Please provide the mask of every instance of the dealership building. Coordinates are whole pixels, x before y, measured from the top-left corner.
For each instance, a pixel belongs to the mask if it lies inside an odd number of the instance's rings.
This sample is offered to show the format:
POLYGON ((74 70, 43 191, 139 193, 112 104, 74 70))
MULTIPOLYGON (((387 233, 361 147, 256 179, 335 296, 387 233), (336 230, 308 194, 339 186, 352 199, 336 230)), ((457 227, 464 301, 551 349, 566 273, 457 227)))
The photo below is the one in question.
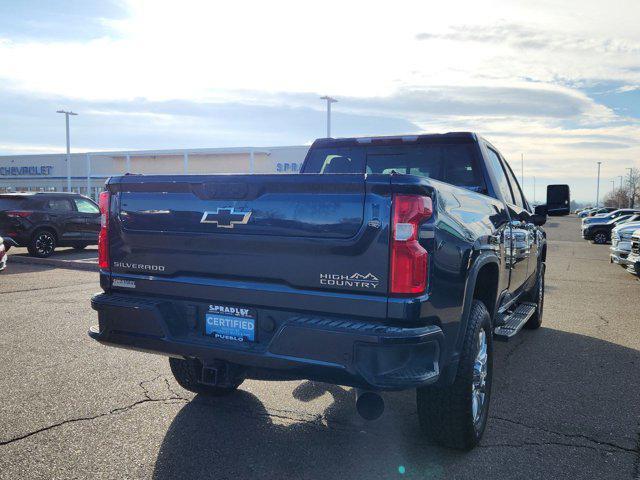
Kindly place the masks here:
POLYGON ((10 192, 31 191, 67 192, 69 184, 71 191, 95 198, 102 189, 106 178, 127 173, 150 174, 193 174, 254 173, 258 174, 279 173, 298 173, 309 146, 283 146, 281 147, 244 147, 171 150, 71 153, 69 166, 66 154, 45 154, 0 156, 0 193, 10 192))

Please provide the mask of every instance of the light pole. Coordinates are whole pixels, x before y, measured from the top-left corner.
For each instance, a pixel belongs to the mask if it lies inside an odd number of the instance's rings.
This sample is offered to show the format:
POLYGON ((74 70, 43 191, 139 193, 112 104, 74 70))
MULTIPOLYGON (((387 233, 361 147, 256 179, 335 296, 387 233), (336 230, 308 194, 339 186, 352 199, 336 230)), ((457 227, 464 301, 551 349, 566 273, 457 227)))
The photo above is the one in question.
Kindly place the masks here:
POLYGON ((629 169, 629 208, 632 208, 634 192, 632 189, 632 174, 633 168, 627 168, 628 171, 629 169))
POLYGON ((66 134, 66 152, 67 174, 67 191, 71 193, 71 182, 70 151, 70 144, 69 121, 69 115, 79 115, 71 111, 59 110, 55 113, 65 114, 66 134))
POLYGON ((611 180, 612 186, 612 201, 616 200, 615 199, 615 179, 613 179, 611 180))
POLYGON ((596 203, 596 209, 599 205, 599 195, 600 177, 600 173, 601 163, 603 162, 597 162, 598 166, 597 180, 597 184, 596 203))
POLYGON ((618 208, 621 208, 621 197, 623 189, 623 176, 621 175, 619 176, 620 180, 620 191, 617 196, 618 202, 618 208))
POLYGON ((327 138, 331 138, 331 104, 334 103, 338 102, 338 100, 329 96, 328 96, 319 97, 323 100, 326 100, 327 108, 327 138))

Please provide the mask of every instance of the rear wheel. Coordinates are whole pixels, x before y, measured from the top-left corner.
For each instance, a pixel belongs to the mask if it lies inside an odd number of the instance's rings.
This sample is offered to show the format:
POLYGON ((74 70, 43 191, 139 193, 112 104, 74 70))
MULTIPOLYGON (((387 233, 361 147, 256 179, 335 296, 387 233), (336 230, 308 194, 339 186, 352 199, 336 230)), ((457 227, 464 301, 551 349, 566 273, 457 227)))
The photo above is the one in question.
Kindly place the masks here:
POLYGON ((201 383, 202 375, 202 363, 194 359, 179 359, 171 357, 169 360, 171 370, 177 382, 182 388, 195 393, 211 396, 223 396, 234 392, 239 387, 243 380, 239 379, 227 386, 215 386, 201 383))
POLYGON ((598 231, 594 233, 593 239, 594 243, 599 244, 606 244, 609 240, 607 233, 604 231, 598 231))
POLYGON ((30 255, 39 258, 45 258, 52 255, 57 245, 56 237, 54 233, 48 230, 38 230, 33 236, 27 248, 30 255))
POLYGON ((422 430, 428 438, 443 446, 464 450, 470 449, 477 445, 485 430, 491 393, 492 378, 493 342, 490 317, 486 307, 482 302, 474 299, 467 326, 467 330, 455 379, 452 385, 441 387, 432 386, 419 388, 417 392, 417 406, 419 419, 422 430))

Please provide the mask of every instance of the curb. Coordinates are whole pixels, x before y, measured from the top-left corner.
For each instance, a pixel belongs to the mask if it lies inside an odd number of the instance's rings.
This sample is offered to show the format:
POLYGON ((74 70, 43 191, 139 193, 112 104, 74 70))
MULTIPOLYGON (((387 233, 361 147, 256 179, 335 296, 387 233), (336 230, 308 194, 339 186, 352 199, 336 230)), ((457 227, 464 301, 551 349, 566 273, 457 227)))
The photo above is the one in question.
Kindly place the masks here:
POLYGON ((46 266, 52 266, 60 268, 97 272, 98 268, 97 263, 86 263, 78 261, 62 260, 47 258, 37 258, 28 256, 16 255, 8 255, 8 266, 12 263, 27 264, 46 266))

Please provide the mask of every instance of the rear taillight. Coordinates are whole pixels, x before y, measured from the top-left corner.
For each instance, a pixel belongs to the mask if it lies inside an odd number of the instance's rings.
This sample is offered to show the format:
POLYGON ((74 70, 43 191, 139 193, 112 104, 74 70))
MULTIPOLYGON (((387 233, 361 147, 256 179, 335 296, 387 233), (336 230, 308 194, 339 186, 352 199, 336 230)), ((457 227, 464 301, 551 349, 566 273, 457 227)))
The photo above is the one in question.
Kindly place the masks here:
POLYGON ((26 218, 32 215, 33 211, 7 211, 5 215, 11 218, 26 218))
POLYGON ((392 228, 390 290, 392 294, 409 295, 421 294, 425 291, 427 282, 427 273, 428 253, 420 244, 418 240, 419 224, 432 216, 432 199, 428 197, 409 195, 394 195, 393 202, 393 223, 392 228))
POLYGON ((99 198, 99 206, 101 214, 101 226, 98 241, 98 258, 99 268, 103 270, 109 270, 109 253, 108 234, 109 212, 110 193, 105 191, 100 193, 99 198))

